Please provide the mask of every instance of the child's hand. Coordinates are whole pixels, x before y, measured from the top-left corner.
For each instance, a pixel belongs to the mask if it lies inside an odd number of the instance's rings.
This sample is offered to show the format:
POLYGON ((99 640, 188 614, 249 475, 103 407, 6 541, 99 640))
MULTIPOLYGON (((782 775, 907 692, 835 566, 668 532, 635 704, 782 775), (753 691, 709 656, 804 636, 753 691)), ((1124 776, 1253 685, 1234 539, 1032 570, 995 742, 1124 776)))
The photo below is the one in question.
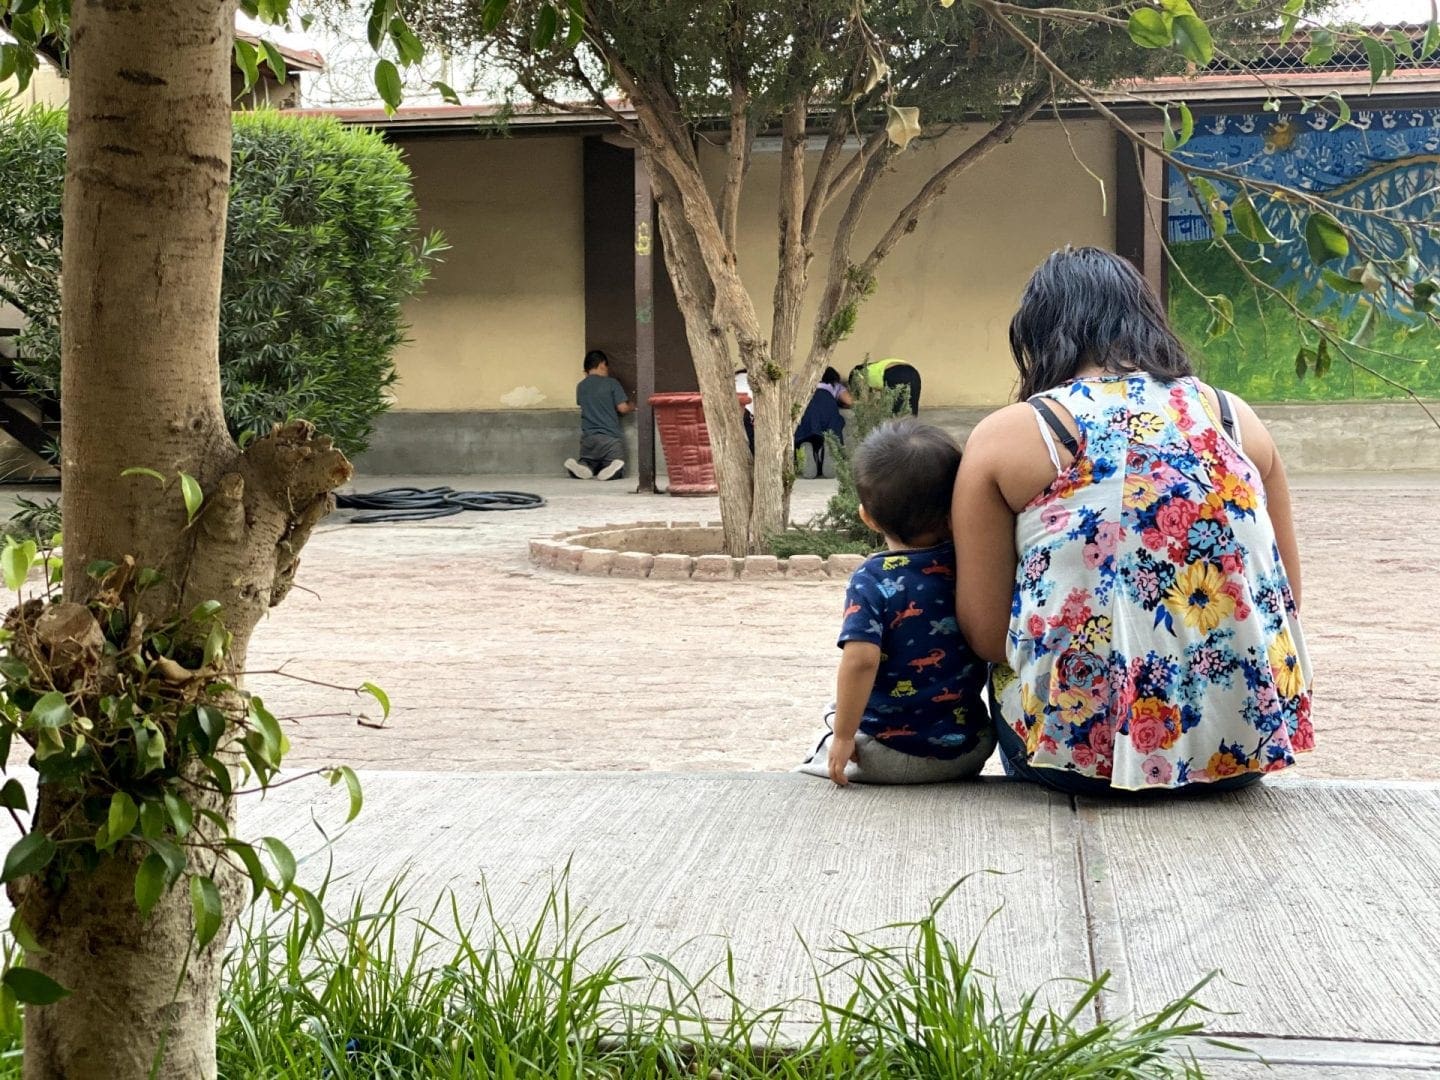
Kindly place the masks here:
POLYGON ((829 744, 828 765, 829 776, 835 784, 846 787, 850 782, 846 774, 846 767, 849 762, 857 760, 855 741, 853 737, 845 738, 837 735, 832 737, 829 744))

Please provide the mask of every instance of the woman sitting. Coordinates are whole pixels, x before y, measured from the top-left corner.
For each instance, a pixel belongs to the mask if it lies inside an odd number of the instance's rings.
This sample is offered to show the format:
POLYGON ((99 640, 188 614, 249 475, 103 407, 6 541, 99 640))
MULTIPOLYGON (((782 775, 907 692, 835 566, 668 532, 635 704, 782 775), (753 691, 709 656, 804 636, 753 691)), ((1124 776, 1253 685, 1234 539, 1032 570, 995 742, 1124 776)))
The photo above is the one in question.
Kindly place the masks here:
POLYGON ((1060 791, 1092 795, 1114 789, 1235 788, 1293 764, 1295 754, 1313 747, 1309 667, 1299 621, 1300 569, 1284 467, 1266 427, 1246 404, 1197 380, 1156 296, 1131 264, 1107 251, 1082 247, 1052 254, 1029 281, 1009 334, 1020 377, 1019 401, 982 421, 967 444, 954 499, 959 624, 976 653, 1006 665, 993 679, 1000 750, 1007 773, 1060 791))

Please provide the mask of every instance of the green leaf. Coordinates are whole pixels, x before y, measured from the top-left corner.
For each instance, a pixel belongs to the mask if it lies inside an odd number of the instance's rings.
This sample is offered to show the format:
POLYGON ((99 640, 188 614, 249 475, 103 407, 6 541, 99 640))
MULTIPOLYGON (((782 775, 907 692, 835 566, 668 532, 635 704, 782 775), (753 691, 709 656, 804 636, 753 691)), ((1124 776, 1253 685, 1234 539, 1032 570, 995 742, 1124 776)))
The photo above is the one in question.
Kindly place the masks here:
POLYGON ((1419 48, 1417 59, 1423 59, 1429 57, 1440 48, 1440 21, 1436 15, 1436 4, 1432 1, 1431 7, 1432 15, 1426 33, 1419 48))
POLYGON ((1225 204, 1214 185, 1206 178, 1197 176, 1189 178, 1198 200, 1209 216, 1214 234, 1217 238, 1225 235, 1229 228, 1225 215, 1225 204))
POLYGON ((1234 328, 1235 322, 1233 304, 1229 297, 1222 294, 1207 297, 1207 303, 1212 315, 1211 320, 1207 328, 1207 341, 1213 341, 1223 336, 1234 328))
POLYGON ((184 849, 174 842, 164 838, 155 838, 147 841, 153 853, 160 857, 165 865, 167 873, 167 883, 172 886, 184 873, 188 863, 184 849))
POLYGON ((208 667, 218 664, 229 650, 232 640, 232 636, 221 621, 217 620, 212 623, 205 642, 203 656, 203 664, 208 667))
POLYGON ((27 956, 42 956, 48 952, 40 944, 22 918, 20 913, 17 911, 12 914, 9 924, 9 931, 12 937, 27 956))
POLYGON ((1334 131, 1349 124, 1352 118, 1352 110, 1348 101, 1337 92, 1330 95, 1337 103, 1337 115, 1334 123, 1329 130, 1334 131))
POLYGON ((138 809, 132 797, 126 792, 116 792, 112 797, 108 813, 106 831, 108 839, 106 847, 111 847, 130 832, 138 821, 138 809))
POLYGON ((234 45, 235 66, 241 71, 244 79, 240 94, 248 93, 254 89, 259 79, 258 51, 254 45, 245 40, 236 38, 234 45))
POLYGON ((28 799, 24 788, 17 779, 8 779, 0 790, 0 807, 21 812, 28 812, 28 799))
POLYGON ((10 848, 5 857, 3 872, 0 872, 0 883, 7 883, 18 878, 37 873, 47 866, 56 853, 56 846, 45 833, 37 831, 30 831, 10 848))
POLYGON ((121 471, 120 475, 122 478, 133 476, 147 476, 153 478, 163 486, 167 483, 166 477, 161 473, 154 469, 142 467, 130 467, 121 471))
POLYGON ((536 51, 542 51, 549 47, 554 40, 558 29, 558 13, 553 5, 547 3, 540 11, 531 38, 531 46, 536 51))
POLYGON ((1278 42, 1282 45, 1287 44, 1293 35, 1304 7, 1305 0, 1287 0, 1282 10, 1284 17, 1278 42))
POLYGON ((1195 127, 1194 116, 1187 104, 1179 101, 1178 108, 1180 115, 1180 131, 1174 148, 1181 148, 1190 141, 1193 136, 1195 127))
POLYGON ((1238 232, 1248 240, 1260 245, 1278 243, 1277 239, 1270 231, 1258 213, 1247 193, 1242 189, 1231 203, 1231 218, 1238 232))
POLYGON ((0 82, 8 81, 16 72, 20 54, 17 46, 7 43, 0 42, 0 82))
POLYGON ((1369 64, 1371 78, 1370 83, 1372 89, 1382 79, 1394 72, 1397 62, 1395 54, 1391 48, 1379 40, 1367 36, 1362 40, 1369 64))
POLYGON ((313 893, 297 885, 291 887, 289 892, 305 908, 308 919, 306 937, 311 938, 318 937, 325 927, 325 916, 323 907, 313 893))
POLYGON ((168 792, 164 796, 164 804, 174 828, 176 835, 183 838, 193 829, 193 810, 188 802, 174 793, 168 792))
POLYGON ((367 36, 372 50, 376 52, 380 51, 385 34, 394 13, 396 6, 395 0, 374 0, 367 22, 367 36))
POLYGON ((364 682, 360 688, 360 692, 371 695, 379 704, 382 710, 382 719, 388 719, 391 711, 391 704, 387 694, 382 688, 372 682, 364 682))
POLYGON ((1174 38, 1173 22, 1172 17, 1154 8, 1142 7, 1131 13, 1128 22, 1128 32, 1131 39, 1138 46, 1148 49, 1167 48, 1174 38))
POLYGON ((209 877, 195 876, 190 879, 190 890, 195 928, 195 934, 199 948, 204 949, 215 937, 221 927, 222 917, 222 906, 218 891, 214 883, 209 877))
POLYGON ((163 574, 158 570, 151 568, 142 568, 139 572, 136 579, 136 586, 138 591, 143 591, 163 580, 163 574))
POLYGON ((1199 66, 1208 65, 1213 58, 1213 44, 1211 35, 1205 23, 1195 15, 1184 15, 1175 18, 1173 26, 1175 42, 1181 54, 1199 66))
POLYGON ((222 795, 228 799, 233 793, 233 784, 229 769, 222 763, 212 756, 206 756, 201 759, 202 763, 210 773, 222 795))
POLYGON ((39 549, 33 540, 17 543, 13 537, 7 537, 3 551, 0 555, 0 571, 2 571, 6 588, 13 592, 18 592, 24 585, 39 549))
POLYGON ((359 778, 349 766, 341 766, 329 772, 329 779, 332 787, 343 779, 348 789, 350 801, 350 808, 346 821, 347 825, 357 817, 363 806, 363 794, 359 778))
POLYGON ((1316 376, 1323 378, 1331 371, 1332 362, 1328 343, 1323 337, 1318 344, 1314 367, 1316 376))
POLYGON ((200 510, 204 500, 203 492, 198 482, 194 477, 182 472, 179 475, 182 497, 186 508, 188 521, 192 522, 200 510))
POLYGON ((1310 66, 1321 66, 1329 62, 1335 54, 1337 46, 1334 35, 1329 31, 1322 28, 1316 28, 1310 36, 1310 47, 1304 55, 1303 63, 1310 66))
POLYGON ((249 710, 251 718, 258 728, 263 738, 265 759, 269 765, 279 766, 283 752, 283 735, 278 720, 264 706, 262 701, 257 697, 251 697, 249 705, 249 710))
POLYGON ((1303 346, 1297 353, 1295 364, 1295 372, 1297 379, 1303 380, 1307 372, 1307 367, 1317 359, 1315 351, 1303 346))
POLYGON ((41 697, 30 710, 30 719, 33 727, 57 729, 67 724, 74 718, 74 714, 63 693, 56 691, 50 691, 41 697))
POLYGON ((390 35, 396 47, 401 64, 407 66, 412 66, 420 63, 424 56, 424 46, 420 40, 398 16, 390 22, 390 35))
POLYGON ((446 103, 454 105, 460 105, 461 101, 455 91, 446 83, 439 81, 435 81, 431 83, 431 87, 437 91, 446 103))
POLYGON ((212 706, 199 705, 195 712, 197 724, 204 739, 206 752, 211 754, 219 747, 228 724, 227 719, 223 711, 212 706))
POLYGON ((1349 254, 1350 246, 1346 232, 1335 218, 1324 212, 1314 212, 1307 220, 1305 230, 1307 249, 1312 262, 1318 265, 1337 259, 1343 259, 1349 254))
POLYGON ((276 837, 265 837, 260 841, 274 862, 278 873, 278 880, 281 890, 288 890, 294 882, 297 871, 297 864, 294 856, 288 847, 276 837))
POLYGON ((157 854, 152 852, 145 857, 137 871, 134 886, 134 893, 137 906, 143 916, 148 916, 165 891, 167 872, 165 861, 157 854))
POLYGON ((403 99, 402 83, 396 65, 387 59, 380 59, 374 68, 374 82, 378 93, 385 105, 388 113, 393 114, 403 99))
POLYGON ((277 80, 283 84, 288 80, 288 69, 283 57, 278 48, 267 40, 263 40, 261 44, 266 63, 277 80))
POLYGON ((1322 269, 1321 275, 1326 284, 1334 291, 1344 294, 1356 294, 1364 290, 1364 286, 1360 282, 1341 275, 1330 269, 1322 269))
POLYGON ((6 971, 0 981, 14 996, 16 1000, 26 1005, 43 1006, 53 1004, 69 996, 71 992, 46 975, 33 969, 21 966, 13 966, 6 971))
POLYGON ((152 839, 162 836, 169 822, 169 816, 163 802, 154 799, 144 801, 140 804, 139 812, 141 835, 147 839, 152 839))
POLYGON ((251 883, 251 904, 259 899, 269 878, 257 852, 251 845, 242 841, 232 839, 225 842, 226 848, 236 855, 245 867, 246 874, 251 883))
POLYGON ((198 623, 207 621, 217 615, 222 609, 221 602, 214 600, 208 600, 196 606, 189 615, 190 620, 198 623))
POLYGON ((87 576, 97 581, 103 581, 108 574, 115 569, 117 564, 108 560, 94 560, 87 566, 86 571, 87 576))
POLYGON ((1412 288, 1412 303, 1416 310, 1423 312, 1428 310, 1434 301, 1436 295, 1440 293, 1440 281, 1433 279, 1418 281, 1412 288))
POLYGON ((572 49, 579 45, 584 38, 585 24, 582 0, 568 0, 566 47, 572 49))
POLYGON ((504 18, 509 8, 509 0, 487 0, 482 11, 481 26, 483 33, 488 34, 496 29, 504 18))

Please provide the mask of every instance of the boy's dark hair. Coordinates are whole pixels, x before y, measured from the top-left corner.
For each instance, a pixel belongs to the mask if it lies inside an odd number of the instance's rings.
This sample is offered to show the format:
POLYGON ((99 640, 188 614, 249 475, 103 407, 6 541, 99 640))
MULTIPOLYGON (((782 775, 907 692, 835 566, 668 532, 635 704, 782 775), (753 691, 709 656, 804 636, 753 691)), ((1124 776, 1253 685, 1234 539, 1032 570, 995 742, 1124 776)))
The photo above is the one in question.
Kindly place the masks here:
POLYGON ((1097 247, 1067 247, 1054 252, 1031 276, 1009 329, 1011 350, 1020 375, 1019 401, 1069 381, 1086 363, 1098 364, 1108 373, 1146 372, 1166 382, 1192 374, 1189 359, 1169 323, 1164 307, 1145 279, 1126 259, 1097 247))
POLYGON ((606 353, 601 350, 591 350, 585 355, 583 364, 584 370, 587 374, 599 367, 602 364, 609 364, 609 359, 606 353))
POLYGON ((913 544, 926 537, 943 531, 949 519, 955 481, 961 458, 961 449, 954 439, 942 430, 910 417, 881 424, 863 441, 853 456, 852 469, 859 500, 867 513, 886 535, 905 544, 913 544))

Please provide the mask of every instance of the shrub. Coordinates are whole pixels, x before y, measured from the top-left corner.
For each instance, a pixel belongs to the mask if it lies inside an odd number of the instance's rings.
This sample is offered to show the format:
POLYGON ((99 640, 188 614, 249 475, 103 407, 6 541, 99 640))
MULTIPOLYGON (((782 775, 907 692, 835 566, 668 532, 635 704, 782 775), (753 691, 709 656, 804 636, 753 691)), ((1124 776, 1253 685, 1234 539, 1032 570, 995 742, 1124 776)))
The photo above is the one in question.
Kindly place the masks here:
MULTIPOLYGON (((401 304, 418 291, 443 244, 438 235, 420 236, 409 172, 397 151, 372 132, 344 127, 335 120, 258 111, 236 114, 219 341, 225 413, 235 437, 265 433, 273 424, 302 417, 311 421, 349 455, 363 451, 395 379, 392 352, 404 339, 401 304)), ((65 116, 63 110, 35 108, 0 115, 0 272, 0 295, 25 313, 31 324, 20 339, 20 372, 34 387, 59 393, 59 291, 65 116)))
POLYGON ((824 513, 805 525, 772 537, 771 551, 780 557, 802 554, 828 555, 846 553, 868 554, 882 545, 884 539, 868 527, 859 516, 859 498, 855 485, 851 463, 853 452, 870 432, 908 408, 909 390, 903 387, 878 389, 853 386, 854 406, 846 424, 843 442, 830 433, 826 435, 826 458, 835 462, 837 490, 830 500, 824 513))

